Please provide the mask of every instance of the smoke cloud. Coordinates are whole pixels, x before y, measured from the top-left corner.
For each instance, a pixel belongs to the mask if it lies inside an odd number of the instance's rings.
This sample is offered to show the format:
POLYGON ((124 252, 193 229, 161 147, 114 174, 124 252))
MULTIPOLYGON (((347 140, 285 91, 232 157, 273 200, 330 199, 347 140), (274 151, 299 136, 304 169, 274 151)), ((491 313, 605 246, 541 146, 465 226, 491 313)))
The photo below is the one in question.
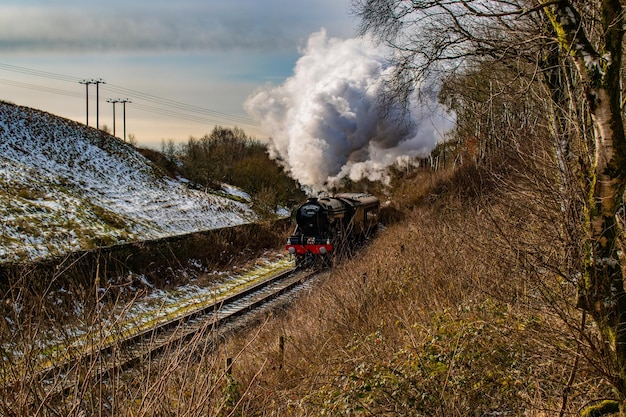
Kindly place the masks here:
POLYGON ((365 178, 375 181, 386 179, 385 169, 396 162, 406 161, 413 156, 427 156, 438 142, 443 139, 443 134, 454 125, 454 119, 437 103, 436 94, 411 100, 408 113, 399 108, 387 108, 383 118, 380 106, 383 82, 395 70, 388 59, 387 50, 365 39, 343 39, 329 38, 322 30, 311 35, 302 56, 296 64, 293 75, 280 86, 267 86, 249 97, 244 104, 247 112, 261 123, 264 129, 271 135, 270 156, 282 163, 289 174, 311 192, 323 191, 345 177, 355 181, 365 178))

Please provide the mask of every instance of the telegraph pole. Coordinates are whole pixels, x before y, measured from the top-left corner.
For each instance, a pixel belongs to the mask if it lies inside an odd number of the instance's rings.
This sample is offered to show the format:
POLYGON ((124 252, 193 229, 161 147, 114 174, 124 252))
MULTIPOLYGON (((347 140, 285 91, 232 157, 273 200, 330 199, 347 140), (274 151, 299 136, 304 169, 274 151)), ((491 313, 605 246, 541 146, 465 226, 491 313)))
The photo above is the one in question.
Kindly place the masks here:
POLYGON ((123 107, 123 118, 124 136, 123 138, 126 143, 126 114, 125 110, 126 106, 126 103, 131 103, 131 101, 127 98, 125 99, 121 99, 120 102, 122 103, 123 107))
POLYGON ((122 103, 123 107, 123 114, 124 130, 124 134, 123 138, 125 142, 126 140, 126 119, 125 108, 126 103, 131 103, 130 99, 126 98, 124 99, 119 98, 115 99, 107 99, 107 102, 109 102, 113 104, 113 134, 115 137, 116 133, 115 108, 115 104, 118 103, 122 103))
POLYGON ((89 115, 89 108, 88 89, 90 83, 91 85, 91 80, 80 80, 79 83, 81 84, 85 84, 86 90, 86 126, 89 126, 89 121, 88 123, 89 115))
POLYGON ((89 118, 89 107, 88 102, 89 104, 88 92, 89 88, 88 88, 90 84, 96 84, 96 126, 99 130, 99 84, 105 84, 105 81, 101 79, 84 79, 79 81, 80 84, 85 84, 86 88, 86 125, 89 126, 88 120, 89 118))
POLYGON ((115 104, 120 101, 117 101, 120 99, 107 99, 107 102, 112 103, 113 109, 113 136, 116 136, 116 125, 115 108, 115 104))
POLYGON ((95 85, 96 83, 96 126, 99 131, 99 84, 105 84, 105 81, 101 79, 97 79, 99 80, 92 80, 95 85))

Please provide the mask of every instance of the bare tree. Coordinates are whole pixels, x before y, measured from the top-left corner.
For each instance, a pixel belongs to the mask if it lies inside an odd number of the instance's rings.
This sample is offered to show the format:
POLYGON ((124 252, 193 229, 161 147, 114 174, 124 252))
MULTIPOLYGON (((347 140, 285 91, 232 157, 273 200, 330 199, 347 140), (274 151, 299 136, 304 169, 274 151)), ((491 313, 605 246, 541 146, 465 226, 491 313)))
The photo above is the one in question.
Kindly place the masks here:
POLYGON ((407 97, 418 79, 438 72, 442 74, 465 73, 479 62, 494 61, 544 85, 550 112, 551 127, 563 198, 562 206, 573 226, 569 233, 571 238, 584 241, 568 276, 578 288, 578 306, 592 316, 606 348, 601 349, 608 365, 605 371, 616 392, 616 400, 606 402, 592 410, 599 415, 617 411, 626 416, 626 302, 622 269, 625 265, 620 246, 623 230, 617 216, 623 205, 626 176, 626 143, 622 110, 620 76, 622 64, 624 21, 624 6, 620 0, 411 0, 354 0, 354 10, 361 19, 361 34, 370 34, 393 48, 398 70, 393 86, 396 97, 407 97))

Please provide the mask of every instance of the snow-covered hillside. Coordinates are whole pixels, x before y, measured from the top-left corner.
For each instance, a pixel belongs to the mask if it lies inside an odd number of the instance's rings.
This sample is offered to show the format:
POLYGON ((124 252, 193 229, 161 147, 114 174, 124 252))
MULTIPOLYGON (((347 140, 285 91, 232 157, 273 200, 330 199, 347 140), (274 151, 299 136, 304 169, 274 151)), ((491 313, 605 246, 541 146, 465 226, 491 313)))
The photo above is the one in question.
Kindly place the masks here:
POLYGON ((61 254, 74 250, 92 248, 97 245, 155 238, 239 224, 255 220, 255 215, 247 205, 226 198, 189 189, 182 182, 166 177, 131 146, 103 132, 41 111, 0 102, 0 245, 0 261, 19 261, 61 254))

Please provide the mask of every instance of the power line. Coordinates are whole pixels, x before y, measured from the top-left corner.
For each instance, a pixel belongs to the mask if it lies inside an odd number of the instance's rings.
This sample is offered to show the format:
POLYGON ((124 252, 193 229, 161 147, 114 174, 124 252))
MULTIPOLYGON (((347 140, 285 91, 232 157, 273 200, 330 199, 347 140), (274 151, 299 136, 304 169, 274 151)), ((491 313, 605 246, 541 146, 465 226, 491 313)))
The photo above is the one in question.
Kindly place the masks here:
MULTIPOLYGON (((230 114, 193 105, 174 100, 164 98, 151 94, 107 83, 103 90, 123 95, 134 96, 133 106, 144 111, 165 116, 199 123, 220 124, 237 124, 253 128, 258 128, 260 123, 248 117, 230 114), (145 104, 138 103, 137 99, 160 106, 165 106, 168 108, 161 108, 145 104)), ((0 70, 10 71, 30 76, 34 76, 68 82, 85 84, 87 89, 90 84, 105 84, 103 80, 97 83, 92 80, 82 79, 61 74, 0 63, 0 70)), ((0 83, 8 85, 56 94, 74 97, 81 97, 79 93, 38 85, 0 79, 0 83)), ((96 106, 100 100, 96 97, 96 106)), ((87 106, 87 122, 88 120, 88 103, 87 106)), ((87 102, 89 99, 87 90, 87 102)))
POLYGON ((0 63, 0 69, 16 72, 24 74, 42 77, 75 83, 79 81, 79 78, 60 74, 32 69, 8 64, 0 63))
POLYGON ((70 97, 84 97, 81 93, 65 90, 49 87, 33 84, 27 83, 11 80, 4 79, 0 79, 0 84, 29 89, 36 91, 40 91, 54 94, 63 95, 70 97))
MULTIPOLYGON (((199 123, 220 124, 222 120, 215 119, 191 115, 152 106, 137 104, 137 107, 146 112, 182 119, 199 123)), ((35 84, 27 83, 4 79, 0 79, 0 84, 18 87, 28 89, 35 91, 39 91, 78 98, 85 97, 85 95, 77 92, 53 88, 35 84)))
POLYGON ((259 122, 247 117, 234 115, 208 109, 193 105, 188 104, 173 100, 163 98, 149 94, 126 88, 108 84, 107 89, 116 92, 143 98, 144 100, 158 104, 161 104, 177 108, 181 110, 204 114, 231 120, 237 122, 258 126, 259 122))
MULTIPOLYGON (((134 102, 134 107, 144 112, 150 113, 192 122, 200 124, 215 124, 217 125, 224 124, 225 120, 218 116, 208 116, 212 113, 207 113, 206 117, 199 113, 196 115, 177 111, 134 102)), ((3 79, 0 79, 0 84, 2 84, 38 91, 79 98, 86 95, 77 92, 59 89, 33 84, 3 79)), ((253 128, 258 126, 257 122, 253 121, 249 123, 241 122, 238 124, 243 127, 247 126, 253 128)))
POLYGON ((133 107, 144 111, 160 115, 167 116, 179 119, 198 123, 209 124, 220 124, 223 122, 218 119, 207 116, 197 115, 185 113, 174 110, 161 108, 137 102, 133 102, 133 107))

